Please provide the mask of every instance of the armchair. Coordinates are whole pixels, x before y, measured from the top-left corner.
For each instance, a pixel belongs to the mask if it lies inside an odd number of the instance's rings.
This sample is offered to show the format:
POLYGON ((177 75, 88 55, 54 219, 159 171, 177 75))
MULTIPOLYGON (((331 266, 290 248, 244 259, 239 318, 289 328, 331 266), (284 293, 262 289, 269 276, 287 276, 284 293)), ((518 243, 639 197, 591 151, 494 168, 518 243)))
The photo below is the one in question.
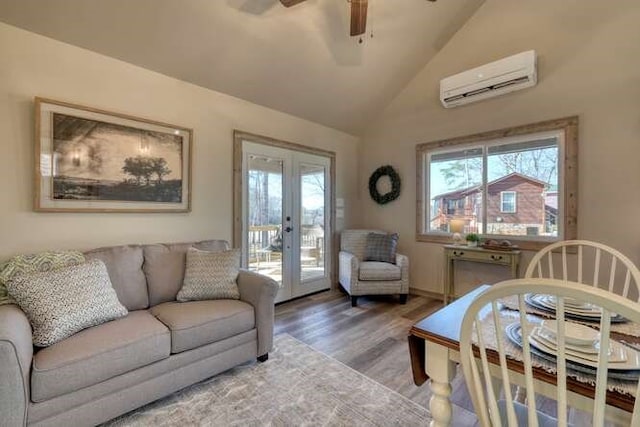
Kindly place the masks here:
POLYGON ((357 306, 358 296, 367 295, 399 294, 401 303, 406 304, 409 287, 409 259, 406 255, 396 254, 396 264, 373 261, 364 261, 367 237, 368 233, 385 233, 378 230, 344 230, 341 235, 341 240, 339 256, 339 282, 345 290, 351 297, 351 302, 353 307, 357 306))

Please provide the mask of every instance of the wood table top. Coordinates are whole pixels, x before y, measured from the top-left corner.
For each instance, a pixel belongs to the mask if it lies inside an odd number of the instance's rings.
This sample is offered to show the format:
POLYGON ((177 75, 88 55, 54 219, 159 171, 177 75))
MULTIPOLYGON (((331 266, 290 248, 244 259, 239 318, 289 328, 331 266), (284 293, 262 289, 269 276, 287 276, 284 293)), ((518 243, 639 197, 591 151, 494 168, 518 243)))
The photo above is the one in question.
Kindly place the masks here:
POLYGON ((441 344, 452 349, 459 350, 460 331, 464 315, 470 305, 476 297, 490 287, 489 285, 482 285, 427 317, 414 324, 410 330, 410 335, 441 344))

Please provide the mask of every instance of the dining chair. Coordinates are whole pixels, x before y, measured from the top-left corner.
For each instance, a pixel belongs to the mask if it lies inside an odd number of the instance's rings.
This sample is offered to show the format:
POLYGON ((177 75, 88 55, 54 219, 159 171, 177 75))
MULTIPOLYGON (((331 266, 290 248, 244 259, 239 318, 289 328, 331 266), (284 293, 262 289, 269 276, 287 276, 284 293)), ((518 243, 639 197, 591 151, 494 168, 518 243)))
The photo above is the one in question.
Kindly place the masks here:
MULTIPOLYGON (((611 316, 622 316, 631 322, 640 323, 640 304, 618 295, 587 285, 555 279, 531 278, 504 281, 494 285, 475 299, 465 314, 461 327, 460 344, 461 362, 466 383, 479 421, 482 426, 543 426, 550 425, 567 426, 568 411, 567 404, 574 404, 582 399, 581 409, 587 408, 584 398, 567 389, 567 376, 573 374, 568 370, 565 352, 567 322, 557 322, 556 338, 558 351, 555 359, 556 375, 547 376, 545 382, 539 374, 534 378, 533 363, 541 361, 531 354, 535 347, 531 345, 528 338, 534 327, 533 319, 526 314, 525 295, 532 291, 557 297, 556 318, 561 319, 565 318, 567 303, 574 300, 586 301, 603 309, 599 325, 600 335, 597 356, 593 405, 587 405, 592 411, 592 422, 595 427, 603 426, 605 419, 605 402, 607 391, 609 357, 611 321, 611 316), (521 373, 515 372, 513 353, 507 358, 507 352, 512 342, 507 333, 513 327, 504 324, 519 326, 521 335, 521 373), (536 411, 536 397, 541 395, 557 401, 557 419, 536 411), (517 298, 520 312, 510 311, 511 318, 501 309, 499 301, 506 297, 517 298), (513 391, 516 386, 525 387, 528 398, 526 406, 514 401, 513 391), (498 400, 499 391, 496 387, 502 387, 504 400, 498 400)), ((630 425, 640 425, 640 404, 635 399, 630 425)), ((640 386, 631 381, 632 390, 639 394, 640 386)))
POLYGON ((584 240, 567 240, 557 242, 545 247, 534 255, 527 268, 524 277, 529 278, 535 277, 567 280, 591 285, 640 302, 640 271, 630 259, 617 250, 601 243, 584 240))

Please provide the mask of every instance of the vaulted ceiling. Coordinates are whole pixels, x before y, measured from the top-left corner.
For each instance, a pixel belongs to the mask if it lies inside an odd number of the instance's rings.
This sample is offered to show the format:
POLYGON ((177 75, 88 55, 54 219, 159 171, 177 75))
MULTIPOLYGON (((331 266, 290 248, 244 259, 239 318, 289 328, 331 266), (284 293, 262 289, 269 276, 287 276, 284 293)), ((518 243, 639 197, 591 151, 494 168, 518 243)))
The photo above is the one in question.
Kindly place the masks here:
POLYGON ((349 5, 347 0, 309 0, 290 8, 285 8, 275 0, 0 0, 0 21, 109 56, 186 81, 357 135, 374 116, 386 106, 446 43, 449 39, 473 14, 485 0, 370 0, 367 30, 362 42, 349 36, 349 5))

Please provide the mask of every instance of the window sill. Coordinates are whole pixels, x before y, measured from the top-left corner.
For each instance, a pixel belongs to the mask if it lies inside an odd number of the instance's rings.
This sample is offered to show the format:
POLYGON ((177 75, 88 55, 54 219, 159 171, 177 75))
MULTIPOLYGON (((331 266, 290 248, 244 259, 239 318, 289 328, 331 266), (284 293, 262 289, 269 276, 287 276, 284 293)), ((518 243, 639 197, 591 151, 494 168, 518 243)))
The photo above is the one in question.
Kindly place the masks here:
MULTIPOLYGON (((519 250, 525 250, 538 251, 554 242, 562 240, 560 238, 552 240, 530 240, 519 238, 515 238, 515 236, 503 236, 501 237, 493 236, 490 238, 497 240, 509 240, 512 244, 517 245, 519 250)), ((416 241, 424 243, 449 244, 453 244, 453 239, 450 235, 434 234, 416 234, 416 241)), ((486 240, 483 236, 481 240, 486 240)))

